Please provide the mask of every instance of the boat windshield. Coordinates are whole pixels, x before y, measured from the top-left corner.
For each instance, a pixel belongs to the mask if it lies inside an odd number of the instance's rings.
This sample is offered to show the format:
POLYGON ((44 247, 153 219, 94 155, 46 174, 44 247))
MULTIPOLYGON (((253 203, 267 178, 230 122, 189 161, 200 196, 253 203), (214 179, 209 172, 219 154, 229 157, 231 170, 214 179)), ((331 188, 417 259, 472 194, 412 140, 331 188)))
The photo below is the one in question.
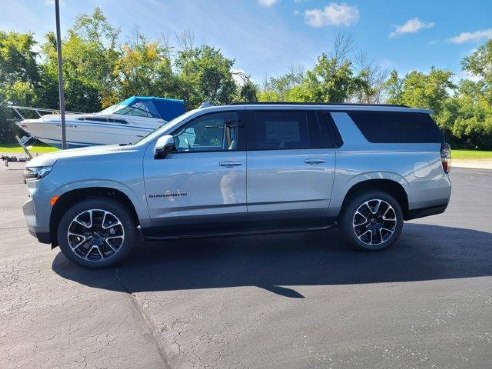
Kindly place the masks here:
POLYGON ((121 103, 113 105, 99 112, 99 114, 112 114, 136 116, 162 119, 153 105, 154 104, 148 104, 144 101, 136 101, 130 105, 121 104, 121 103))
POLYGON ((147 143, 162 135, 164 131, 166 131, 173 128, 173 127, 178 125, 185 120, 196 113, 200 109, 194 109, 177 117, 170 121, 166 123, 158 129, 141 138, 141 139, 133 143, 134 145, 143 143, 147 143))

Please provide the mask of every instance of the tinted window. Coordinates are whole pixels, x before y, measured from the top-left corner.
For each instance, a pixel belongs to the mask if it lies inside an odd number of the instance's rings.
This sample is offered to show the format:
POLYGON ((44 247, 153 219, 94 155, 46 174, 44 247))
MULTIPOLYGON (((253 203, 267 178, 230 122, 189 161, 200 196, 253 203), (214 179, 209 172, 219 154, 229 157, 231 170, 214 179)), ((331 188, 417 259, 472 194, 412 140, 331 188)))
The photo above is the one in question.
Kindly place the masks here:
POLYGON ((327 137, 327 141, 329 142, 329 147, 333 147, 337 148, 343 146, 343 141, 339 132, 329 111, 320 111, 318 114, 320 125, 321 130, 324 136, 327 137))
POLYGON ((312 118, 315 117, 314 112, 302 111, 256 111, 254 114, 254 142, 252 142, 252 149, 263 150, 302 149, 313 147, 313 141, 319 141, 319 136, 314 140, 312 136, 313 128, 316 129, 313 125, 312 118))
POLYGON ((436 124, 428 114, 422 113, 390 112, 370 112, 359 111, 355 112, 347 112, 368 141, 375 143, 439 143, 444 141, 443 134, 436 124))
POLYGON ((173 134, 175 139, 176 147, 178 152, 187 151, 218 151, 233 150, 237 149, 238 135, 238 117, 236 112, 226 112, 204 115, 188 123, 173 134))

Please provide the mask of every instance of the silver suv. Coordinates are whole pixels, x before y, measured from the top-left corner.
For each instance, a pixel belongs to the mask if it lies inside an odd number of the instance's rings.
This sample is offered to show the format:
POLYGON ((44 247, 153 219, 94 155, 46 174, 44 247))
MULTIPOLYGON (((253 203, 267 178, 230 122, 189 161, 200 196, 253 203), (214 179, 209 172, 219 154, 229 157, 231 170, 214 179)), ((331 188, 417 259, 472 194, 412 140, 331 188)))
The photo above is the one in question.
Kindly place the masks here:
POLYGON ((29 230, 41 242, 59 246, 68 259, 84 267, 95 268, 116 264, 129 254, 140 231, 147 240, 160 240, 189 237, 300 231, 322 229, 338 224, 348 243, 361 250, 381 250, 395 243, 400 235, 404 220, 442 213, 448 205, 451 189, 449 177, 450 149, 428 111, 388 105, 272 104, 244 104, 197 109, 182 115, 133 145, 105 146, 62 151, 37 157, 27 164, 25 178, 30 196, 23 209, 29 230))

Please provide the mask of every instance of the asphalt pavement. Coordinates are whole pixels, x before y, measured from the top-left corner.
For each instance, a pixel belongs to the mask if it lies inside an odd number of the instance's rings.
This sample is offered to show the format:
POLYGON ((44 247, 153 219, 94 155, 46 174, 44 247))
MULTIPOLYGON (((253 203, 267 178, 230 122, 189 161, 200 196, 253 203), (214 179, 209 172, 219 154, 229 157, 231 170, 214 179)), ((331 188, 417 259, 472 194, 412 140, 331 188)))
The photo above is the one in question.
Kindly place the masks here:
POLYGON ((13 164, 8 168, 0 166, 0 341, 0 368, 375 368, 492 368, 492 170, 453 168, 451 175, 453 186, 452 200, 446 213, 406 223, 400 241, 387 251, 372 253, 357 252, 345 247, 336 229, 320 232, 254 237, 223 238, 143 244, 134 250, 127 262, 120 267, 97 271, 85 270, 70 263, 59 251, 38 243, 27 231, 20 207, 28 195, 21 178, 22 164, 13 164))

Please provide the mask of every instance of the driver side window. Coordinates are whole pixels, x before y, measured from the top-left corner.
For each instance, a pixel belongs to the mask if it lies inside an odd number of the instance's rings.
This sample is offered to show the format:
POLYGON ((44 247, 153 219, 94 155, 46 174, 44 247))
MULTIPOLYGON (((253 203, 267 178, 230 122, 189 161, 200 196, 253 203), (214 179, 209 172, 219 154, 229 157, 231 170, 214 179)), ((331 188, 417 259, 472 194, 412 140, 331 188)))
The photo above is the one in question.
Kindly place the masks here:
POLYGON ((238 116, 236 112, 222 112, 209 114, 199 117, 188 123, 173 134, 175 141, 177 152, 217 151, 235 150, 237 146, 238 132, 238 116))

